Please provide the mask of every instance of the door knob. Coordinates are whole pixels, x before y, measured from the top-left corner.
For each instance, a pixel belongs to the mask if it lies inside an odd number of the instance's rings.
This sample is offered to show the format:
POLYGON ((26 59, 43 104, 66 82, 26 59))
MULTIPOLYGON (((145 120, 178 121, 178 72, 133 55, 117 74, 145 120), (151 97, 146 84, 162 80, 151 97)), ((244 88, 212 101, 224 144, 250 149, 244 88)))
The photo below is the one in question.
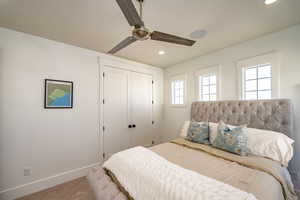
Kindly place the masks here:
POLYGON ((131 126, 134 128, 137 126, 134 124, 131 126))

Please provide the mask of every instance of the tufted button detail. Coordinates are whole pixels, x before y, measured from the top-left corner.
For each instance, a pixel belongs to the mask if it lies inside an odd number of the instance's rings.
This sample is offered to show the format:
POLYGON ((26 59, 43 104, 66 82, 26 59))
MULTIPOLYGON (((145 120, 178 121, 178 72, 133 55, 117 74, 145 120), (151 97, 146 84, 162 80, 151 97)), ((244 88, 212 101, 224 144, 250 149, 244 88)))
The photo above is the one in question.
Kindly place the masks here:
POLYGON ((288 122, 284 121, 280 124, 283 126, 289 125, 288 124, 288 122))

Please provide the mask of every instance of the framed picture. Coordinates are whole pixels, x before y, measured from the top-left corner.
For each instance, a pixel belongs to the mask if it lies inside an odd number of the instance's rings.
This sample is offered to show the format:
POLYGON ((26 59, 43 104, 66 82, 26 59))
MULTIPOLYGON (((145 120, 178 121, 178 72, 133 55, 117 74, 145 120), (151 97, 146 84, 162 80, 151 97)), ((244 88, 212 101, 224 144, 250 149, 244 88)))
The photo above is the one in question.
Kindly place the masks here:
POLYGON ((45 85, 44 104, 44 108, 46 109, 61 108, 59 109, 68 108, 73 108, 73 82, 69 81, 56 80, 50 79, 45 79, 45 85))

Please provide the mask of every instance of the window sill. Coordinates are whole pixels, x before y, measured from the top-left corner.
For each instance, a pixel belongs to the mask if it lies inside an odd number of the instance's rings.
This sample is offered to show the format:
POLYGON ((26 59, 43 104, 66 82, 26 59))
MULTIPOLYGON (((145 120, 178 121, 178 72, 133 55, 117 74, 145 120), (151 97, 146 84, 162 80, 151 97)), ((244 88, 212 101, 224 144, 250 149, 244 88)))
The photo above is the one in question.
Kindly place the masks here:
POLYGON ((188 107, 184 104, 170 104, 169 107, 174 108, 185 108, 188 107))

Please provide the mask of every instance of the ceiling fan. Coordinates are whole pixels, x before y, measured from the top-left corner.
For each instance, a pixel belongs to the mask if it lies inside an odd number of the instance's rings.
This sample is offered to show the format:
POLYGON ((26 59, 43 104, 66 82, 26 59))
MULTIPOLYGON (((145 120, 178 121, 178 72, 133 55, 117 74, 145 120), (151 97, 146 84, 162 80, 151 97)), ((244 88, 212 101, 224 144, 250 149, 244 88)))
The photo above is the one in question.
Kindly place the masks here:
POLYGON ((143 1, 145 0, 137 0, 139 3, 140 7, 140 11, 139 15, 137 11, 132 1, 133 0, 116 0, 123 13, 127 20, 130 26, 134 26, 132 33, 133 34, 122 41, 108 52, 109 54, 113 54, 133 43, 133 42, 146 40, 148 39, 166 42, 178 44, 180 45, 191 46, 195 43, 195 41, 187 39, 173 35, 157 31, 150 32, 150 30, 146 28, 144 22, 142 21, 143 7, 143 1))

